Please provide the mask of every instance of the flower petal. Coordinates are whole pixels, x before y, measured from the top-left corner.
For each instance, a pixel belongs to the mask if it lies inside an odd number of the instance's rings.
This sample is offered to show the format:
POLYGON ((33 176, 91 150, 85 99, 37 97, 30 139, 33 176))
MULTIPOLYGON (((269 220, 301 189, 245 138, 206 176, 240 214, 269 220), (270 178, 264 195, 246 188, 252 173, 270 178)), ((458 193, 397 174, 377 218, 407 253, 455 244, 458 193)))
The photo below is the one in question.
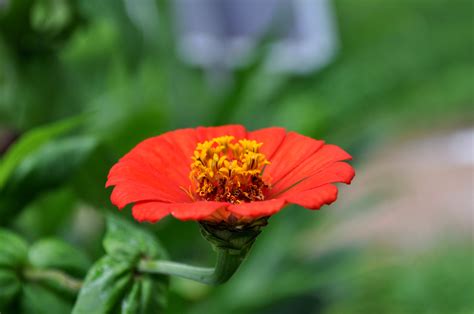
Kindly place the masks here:
POLYGON ((319 141, 293 132, 289 132, 279 147, 270 160, 271 164, 266 167, 263 177, 269 182, 274 183, 289 173, 302 163, 319 149, 321 148, 324 143, 323 141, 319 141))
POLYGON ((189 175, 192 153, 196 144, 197 138, 195 129, 183 129, 166 133, 162 135, 148 139, 140 143, 122 158, 110 170, 106 186, 115 186, 111 198, 113 203, 120 208, 130 203, 142 201, 183 202, 191 201, 190 197, 182 190, 190 187, 189 175))
POLYGON ((141 186, 138 184, 125 182, 115 186, 111 194, 111 202, 120 209, 131 203, 143 201, 156 201, 171 202, 178 197, 172 197, 165 195, 158 189, 143 185, 141 186))
POLYGON ((267 159, 271 159, 276 151, 282 143, 286 136, 286 130, 283 128, 275 127, 266 128, 250 132, 249 131, 248 138, 256 141, 263 144, 260 150, 260 152, 264 154, 267 159))
POLYGON ((306 208, 311 209, 318 209, 325 204, 329 205, 337 199, 338 191, 337 187, 331 184, 327 184, 301 193, 295 194, 285 198, 287 202, 297 204, 306 208))
MULTIPOLYGON (((278 181, 273 183, 271 194, 274 195, 280 193, 297 183, 312 177, 318 178, 322 175, 324 176, 323 170, 330 166, 336 162, 344 160, 353 159, 350 155, 339 147, 335 145, 324 145, 306 160, 278 181)), ((341 179, 333 182, 340 182, 351 181, 346 179, 348 175, 352 174, 351 180, 353 176, 353 170, 347 169, 347 173, 342 173, 341 179)), ((341 166, 346 168, 347 165, 341 166)))
POLYGON ((228 206, 228 203, 218 202, 199 201, 192 203, 174 203, 152 202, 144 202, 135 204, 132 209, 132 213, 135 219, 139 221, 144 221, 155 222, 167 215, 170 214, 181 220, 202 220, 221 208, 228 206))
POLYGON ((191 159, 197 140, 196 131, 192 129, 183 129, 165 133, 162 135, 148 139, 140 143, 122 158, 120 162, 131 159, 137 161, 142 165, 147 165, 154 169, 154 171, 164 174, 168 179, 172 179, 180 185, 187 186, 189 183, 188 177, 190 169, 191 159))
POLYGON ((149 222, 154 223, 160 220, 166 216, 170 214, 169 203, 151 202, 140 202, 135 204, 132 208, 132 214, 135 219, 140 222, 144 222, 145 221, 149 222))
POLYGON ((198 140, 197 133, 195 129, 191 129, 181 129, 169 132, 163 134, 163 139, 167 141, 172 147, 174 152, 170 157, 175 160, 180 159, 181 163, 179 164, 184 166, 185 170, 189 171, 191 162, 192 162, 191 158, 196 147, 198 140))
POLYGON ((213 127, 199 127, 196 129, 198 138, 198 142, 201 142, 225 135, 233 136, 237 139, 241 139, 246 137, 247 133, 246 128, 241 125, 223 125, 225 126, 213 127))
POLYGON ((171 214, 178 219, 183 220, 201 220, 209 216, 216 211, 220 209, 228 206, 228 203, 208 201, 199 201, 192 203, 179 203, 171 205, 171 214))
POLYGON ((172 176, 166 176, 162 173, 153 170, 145 163, 141 163, 132 160, 122 161, 113 166, 109 174, 109 178, 107 182, 106 186, 110 186, 115 185, 111 198, 112 203, 121 209, 129 203, 146 200, 154 200, 167 202, 172 201, 178 201, 185 202, 191 200, 184 191, 180 189, 178 183, 172 180, 172 176))
POLYGON ((344 162, 336 162, 314 174, 288 186, 284 189, 271 189, 272 194, 267 197, 273 197, 286 199, 290 196, 297 195, 303 192, 314 189, 327 184, 339 182, 349 184, 353 178, 355 174, 353 167, 344 162))
POLYGON ((227 125, 219 127, 199 127, 195 129, 179 129, 141 142, 127 154, 110 170, 106 186, 115 186, 111 196, 112 203, 121 208, 133 202, 132 214, 137 220, 155 222, 170 214, 181 220, 204 220, 234 214, 241 217, 255 218, 273 215, 290 202, 312 209, 316 209, 337 199, 337 187, 332 184, 338 182, 350 183, 354 175, 354 169, 342 160, 352 159, 350 155, 340 148, 293 132, 288 133, 282 128, 273 127, 249 132, 241 125, 227 125), (224 135, 234 136, 238 140, 244 138, 252 139, 262 143, 261 151, 271 163, 267 166, 263 175, 265 180, 273 186, 265 195, 267 200, 236 204, 208 201, 194 201, 185 191, 192 187, 189 178, 191 160, 197 143, 224 135))
POLYGON ((268 216, 272 215, 281 210, 286 204, 285 200, 281 199, 270 199, 272 200, 259 201, 230 205, 228 208, 229 211, 246 217, 252 217, 252 218, 268 216))

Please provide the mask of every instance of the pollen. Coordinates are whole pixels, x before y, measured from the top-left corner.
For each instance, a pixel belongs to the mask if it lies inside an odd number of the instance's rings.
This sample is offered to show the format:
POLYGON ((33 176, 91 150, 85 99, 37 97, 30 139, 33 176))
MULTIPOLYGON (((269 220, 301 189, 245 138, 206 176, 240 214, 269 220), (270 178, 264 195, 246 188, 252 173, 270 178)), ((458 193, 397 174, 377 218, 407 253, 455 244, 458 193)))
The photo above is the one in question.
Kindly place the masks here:
POLYGON ((269 185, 264 182, 262 176, 265 166, 270 164, 265 155, 259 152, 262 145, 254 140, 242 139, 237 141, 233 136, 221 136, 205 142, 198 143, 194 152, 192 159, 190 175, 189 176, 193 187, 190 193, 198 198, 210 201, 217 201, 238 204, 243 202, 260 201, 264 199, 264 189, 268 189, 269 185))

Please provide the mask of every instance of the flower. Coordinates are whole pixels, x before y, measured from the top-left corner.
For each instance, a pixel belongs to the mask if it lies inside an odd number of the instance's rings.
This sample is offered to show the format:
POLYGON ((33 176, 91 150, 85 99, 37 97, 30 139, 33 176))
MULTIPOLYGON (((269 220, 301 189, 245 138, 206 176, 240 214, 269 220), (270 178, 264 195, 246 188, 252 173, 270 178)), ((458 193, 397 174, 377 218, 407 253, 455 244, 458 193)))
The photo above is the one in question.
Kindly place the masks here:
POLYGON ((311 209, 317 209, 336 200, 338 190, 334 183, 342 182, 349 184, 354 176, 354 169, 344 160, 350 160, 351 156, 340 148, 278 127, 267 128, 249 132, 242 125, 228 125, 216 127, 204 127, 180 129, 147 139, 140 143, 116 163, 110 170, 106 186, 114 186, 110 201, 120 209, 132 203, 132 214, 137 221, 155 222, 170 214, 180 220, 195 220, 205 223, 219 223, 224 222, 231 225, 247 224, 275 214, 288 204, 296 204, 311 209))

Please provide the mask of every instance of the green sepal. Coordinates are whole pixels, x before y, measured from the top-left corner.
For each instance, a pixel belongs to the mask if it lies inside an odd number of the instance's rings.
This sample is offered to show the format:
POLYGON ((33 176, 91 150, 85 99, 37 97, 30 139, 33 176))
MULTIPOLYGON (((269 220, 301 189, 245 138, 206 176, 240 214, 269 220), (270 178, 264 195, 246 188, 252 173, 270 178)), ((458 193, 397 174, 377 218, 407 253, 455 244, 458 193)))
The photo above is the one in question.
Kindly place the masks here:
POLYGON ((223 250, 228 252, 228 254, 245 256, 251 248, 257 237, 261 232, 262 228, 267 225, 267 217, 264 217, 247 224, 239 225, 236 226, 225 223, 226 222, 220 223, 200 222, 200 230, 203 237, 213 246, 214 250, 219 251, 223 250))

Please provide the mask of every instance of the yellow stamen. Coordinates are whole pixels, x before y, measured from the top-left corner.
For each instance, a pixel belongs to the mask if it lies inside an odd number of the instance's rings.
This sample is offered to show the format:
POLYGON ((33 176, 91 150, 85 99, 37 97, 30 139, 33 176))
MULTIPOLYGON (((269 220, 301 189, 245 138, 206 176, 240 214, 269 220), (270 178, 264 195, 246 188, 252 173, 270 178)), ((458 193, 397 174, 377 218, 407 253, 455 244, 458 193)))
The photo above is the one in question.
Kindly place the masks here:
POLYGON ((247 202, 264 199, 263 189, 270 187, 262 180, 261 174, 264 167, 270 163, 263 154, 259 152, 262 143, 259 143, 254 140, 242 139, 237 142, 233 136, 221 136, 205 142, 199 143, 197 145, 192 158, 190 178, 195 188, 195 194, 206 200, 213 201, 222 201, 237 204, 243 202, 247 202))

